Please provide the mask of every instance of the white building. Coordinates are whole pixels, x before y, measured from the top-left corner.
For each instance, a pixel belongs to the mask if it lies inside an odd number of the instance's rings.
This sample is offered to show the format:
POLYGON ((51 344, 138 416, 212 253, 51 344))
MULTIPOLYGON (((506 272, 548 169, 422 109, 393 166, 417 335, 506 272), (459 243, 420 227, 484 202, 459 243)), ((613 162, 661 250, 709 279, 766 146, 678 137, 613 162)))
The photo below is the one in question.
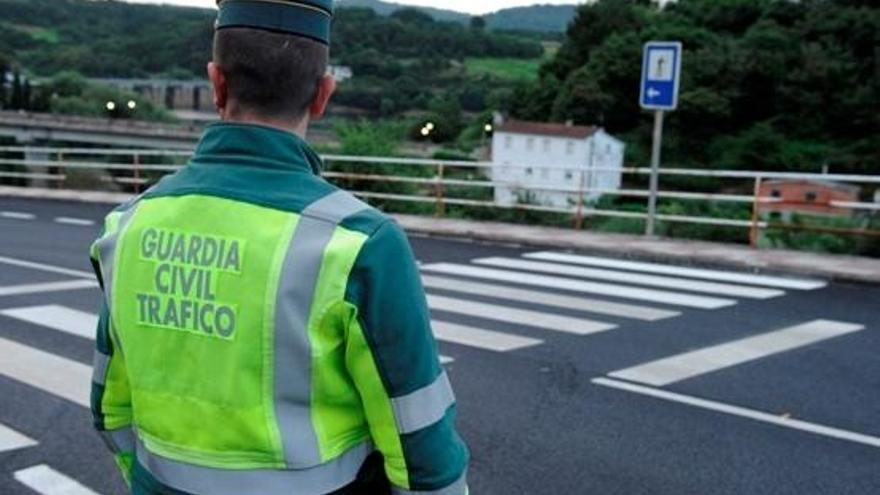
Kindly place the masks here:
POLYGON ((353 75, 353 72, 350 66, 346 66, 328 65, 328 73, 333 76, 337 83, 341 83, 348 80, 352 79, 353 75))
POLYGON ((527 198, 544 205, 564 208, 577 205, 578 191, 584 191, 584 197, 587 202, 599 199, 603 193, 596 190, 618 190, 621 185, 625 144, 608 134, 601 128, 566 124, 528 122, 511 120, 501 123, 497 117, 492 142, 492 180, 504 184, 495 188, 495 203, 510 205, 527 198))

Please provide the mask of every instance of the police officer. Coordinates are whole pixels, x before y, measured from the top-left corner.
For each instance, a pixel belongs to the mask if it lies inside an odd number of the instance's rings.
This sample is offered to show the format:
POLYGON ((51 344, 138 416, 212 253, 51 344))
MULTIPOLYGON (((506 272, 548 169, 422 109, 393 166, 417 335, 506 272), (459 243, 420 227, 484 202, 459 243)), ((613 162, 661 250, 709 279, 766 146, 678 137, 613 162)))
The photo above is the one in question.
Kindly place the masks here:
POLYGON ((92 392, 93 419, 135 494, 276 495, 371 494, 375 493, 465 495, 468 452, 454 427, 455 403, 447 375, 439 363, 426 301, 413 255, 402 230, 382 214, 320 178, 321 161, 303 139, 309 123, 321 116, 334 89, 334 80, 326 75, 332 0, 220 0, 210 73, 221 122, 208 127, 189 164, 133 201, 112 211, 90 253, 105 295, 99 323, 92 392))

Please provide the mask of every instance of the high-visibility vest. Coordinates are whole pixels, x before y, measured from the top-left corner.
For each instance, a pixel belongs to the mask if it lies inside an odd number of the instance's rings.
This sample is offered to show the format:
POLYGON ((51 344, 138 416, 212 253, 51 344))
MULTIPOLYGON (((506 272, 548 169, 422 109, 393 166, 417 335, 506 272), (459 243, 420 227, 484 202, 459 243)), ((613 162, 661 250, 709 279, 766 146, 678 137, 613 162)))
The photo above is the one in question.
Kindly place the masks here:
POLYGON ((317 495, 329 493, 353 481, 365 458, 376 449, 383 455, 386 473, 397 493, 465 495, 468 452, 454 428, 455 402, 447 374, 440 366, 424 293, 412 252, 401 229, 384 215, 319 178, 320 160, 302 140, 286 132, 262 126, 222 123, 209 127, 188 166, 107 216, 101 237, 92 246, 92 258, 105 295, 99 325, 94 368, 92 403, 95 425, 113 450, 125 476, 136 486, 162 486, 175 493, 222 495, 317 495))

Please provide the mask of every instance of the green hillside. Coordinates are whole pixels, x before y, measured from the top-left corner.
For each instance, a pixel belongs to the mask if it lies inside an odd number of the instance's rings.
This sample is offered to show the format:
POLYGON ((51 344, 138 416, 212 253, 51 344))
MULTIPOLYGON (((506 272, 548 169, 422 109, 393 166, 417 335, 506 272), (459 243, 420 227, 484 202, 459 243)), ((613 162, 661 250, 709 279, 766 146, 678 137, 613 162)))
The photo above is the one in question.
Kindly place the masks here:
MULTIPOLYGON (((488 29, 510 31, 563 32, 574 17, 576 9, 573 1, 572 5, 535 5, 502 9, 484 16, 488 29)), ((427 7, 415 7, 392 2, 387 2, 380 0, 338 0, 337 6, 346 7, 359 7, 370 8, 380 15, 388 16, 398 10, 406 8, 414 8, 430 15, 436 20, 469 24, 472 17, 468 14, 452 10, 427 7)))
POLYGON ((485 16, 488 28, 498 30, 514 30, 548 32, 563 32, 575 16, 576 10, 576 5, 534 5, 532 6, 503 9, 485 16))
MULTIPOLYGON (((352 67, 355 77, 341 85, 335 101, 339 105, 375 115, 391 116, 410 111, 425 111, 440 99, 469 111, 479 112, 487 109, 494 95, 509 94, 518 81, 532 79, 545 52, 540 37, 492 31, 455 22, 438 21, 423 10, 408 8, 396 10, 384 17, 370 8, 342 7, 337 9, 333 30, 331 53, 333 63, 352 67), (476 70, 466 60, 484 60, 476 70)), ((201 78, 210 55, 215 10, 88 0, 0 0, 0 69, 11 67, 32 79, 48 79, 61 72, 70 71, 97 78, 201 78)))

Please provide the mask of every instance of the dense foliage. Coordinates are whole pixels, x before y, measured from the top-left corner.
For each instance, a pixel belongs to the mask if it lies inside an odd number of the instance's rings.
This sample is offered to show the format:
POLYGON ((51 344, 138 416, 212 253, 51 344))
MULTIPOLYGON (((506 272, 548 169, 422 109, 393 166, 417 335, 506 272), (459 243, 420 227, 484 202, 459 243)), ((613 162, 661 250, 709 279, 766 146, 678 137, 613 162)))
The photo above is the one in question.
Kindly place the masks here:
POLYGON ((332 52, 339 63, 351 66, 356 77, 340 86, 335 103, 371 111, 375 114, 390 115, 413 109, 426 109, 436 97, 456 98, 465 110, 478 111, 485 109, 491 100, 490 93, 502 86, 514 87, 512 83, 486 74, 469 72, 465 61, 474 57, 496 57, 508 59, 538 59, 545 51, 539 42, 508 34, 488 32, 478 27, 466 27, 453 23, 435 21, 429 16, 415 9, 402 9, 386 17, 364 8, 339 9, 335 26, 332 52))
POLYGON ((646 164, 651 122, 650 115, 637 107, 642 43, 654 39, 681 40, 685 47, 680 108, 667 119, 666 162, 722 168, 819 171, 826 165, 839 172, 880 173, 880 5, 870 0, 677 0, 661 8, 647 0, 602 0, 582 6, 554 60, 543 67, 539 81, 515 95, 508 109, 521 118, 562 121, 569 119, 586 124, 603 123, 612 133, 628 137, 631 160, 646 164))
MULTIPOLYGON (((470 71, 465 62, 498 58, 512 65, 518 60, 538 61, 545 51, 537 37, 528 35, 488 31, 480 21, 469 24, 438 21, 419 9, 400 9, 385 17, 368 8, 339 8, 334 22, 331 52, 334 63, 353 67, 355 78, 342 85, 334 103, 378 115, 393 115, 413 109, 427 110, 435 98, 452 96, 464 110, 483 111, 493 100, 491 91, 515 86, 509 78, 493 76, 489 71, 470 71)), ((153 77, 184 78, 201 77, 210 54, 214 10, 131 4, 112 1, 62 0, 0 0, 0 55, 10 59, 12 65, 35 76, 47 77, 62 71, 75 70, 89 77, 153 77)))

